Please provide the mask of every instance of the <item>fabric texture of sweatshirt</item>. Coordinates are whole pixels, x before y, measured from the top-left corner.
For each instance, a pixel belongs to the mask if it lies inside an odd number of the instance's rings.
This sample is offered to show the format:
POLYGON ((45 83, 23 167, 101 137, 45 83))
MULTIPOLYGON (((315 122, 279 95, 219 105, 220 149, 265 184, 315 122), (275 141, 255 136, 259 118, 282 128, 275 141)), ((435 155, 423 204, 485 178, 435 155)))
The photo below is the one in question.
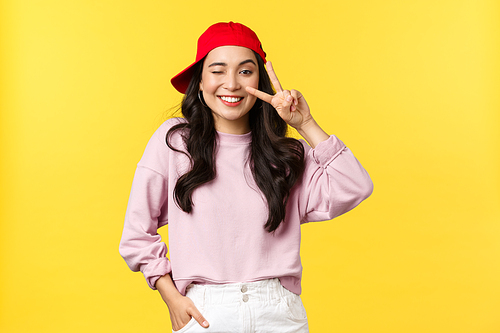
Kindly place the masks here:
MULTIPOLYGON (((266 200, 254 181, 248 162, 252 134, 235 135, 217 132, 216 179, 197 188, 192 194, 193 210, 189 214, 182 211, 176 204, 173 193, 177 180, 190 169, 190 160, 185 154, 173 151, 166 144, 166 133, 174 125, 186 120, 174 117, 162 124, 149 141, 135 173, 126 213, 124 227, 119 250, 131 270, 143 272, 149 286, 153 289, 158 278, 170 273, 179 292, 184 296, 189 283, 213 284, 247 282, 277 277, 285 288, 297 294, 301 293, 302 268, 300 256, 301 223, 330 220, 354 208, 372 193, 373 185, 370 177, 348 148, 334 134, 313 149, 301 140, 305 150, 305 169, 302 177, 291 190, 286 210, 286 217, 274 234, 264 229, 268 214, 266 200), (168 259, 166 245, 157 232, 158 228, 168 224, 168 259)), ((170 138, 174 148, 186 150, 179 130, 170 138)))

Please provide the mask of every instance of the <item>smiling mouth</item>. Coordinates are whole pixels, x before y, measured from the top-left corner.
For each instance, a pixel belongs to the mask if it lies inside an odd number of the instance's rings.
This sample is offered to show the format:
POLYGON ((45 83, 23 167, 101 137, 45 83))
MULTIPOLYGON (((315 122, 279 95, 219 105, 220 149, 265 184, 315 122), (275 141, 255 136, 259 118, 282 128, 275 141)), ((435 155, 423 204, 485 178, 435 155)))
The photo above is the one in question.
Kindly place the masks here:
POLYGON ((227 103, 234 104, 238 103, 244 98, 242 97, 234 97, 222 96, 218 96, 222 101, 227 103))

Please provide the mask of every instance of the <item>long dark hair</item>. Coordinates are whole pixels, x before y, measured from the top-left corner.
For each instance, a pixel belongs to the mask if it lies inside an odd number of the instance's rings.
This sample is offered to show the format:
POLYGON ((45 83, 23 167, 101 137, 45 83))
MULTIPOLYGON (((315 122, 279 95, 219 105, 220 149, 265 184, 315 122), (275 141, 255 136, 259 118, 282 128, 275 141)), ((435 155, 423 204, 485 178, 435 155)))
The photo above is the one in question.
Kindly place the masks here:
MULTIPOLYGON (((285 136, 288 128, 286 122, 281 118, 270 104, 257 99, 249 114, 249 120, 252 138, 249 162, 255 182, 267 200, 268 210, 268 218, 264 228, 269 232, 274 232, 285 218, 286 207, 291 189, 302 173, 304 168, 304 148, 298 140, 285 136)), ((186 173, 179 178, 174 189, 174 198, 179 207, 185 212, 189 213, 193 210, 192 193, 196 188, 216 178, 215 150, 217 133, 215 129, 212 111, 201 103, 198 97, 199 86, 204 59, 197 63, 190 83, 181 104, 182 113, 187 122, 175 125, 167 132, 166 141, 169 148, 178 152, 186 153, 173 147, 170 142, 171 135, 178 130, 185 129, 182 135, 191 163, 191 170, 186 173)), ((254 52, 259 67, 259 82, 258 89, 269 94, 274 94, 273 89, 262 59, 258 54, 254 52)))

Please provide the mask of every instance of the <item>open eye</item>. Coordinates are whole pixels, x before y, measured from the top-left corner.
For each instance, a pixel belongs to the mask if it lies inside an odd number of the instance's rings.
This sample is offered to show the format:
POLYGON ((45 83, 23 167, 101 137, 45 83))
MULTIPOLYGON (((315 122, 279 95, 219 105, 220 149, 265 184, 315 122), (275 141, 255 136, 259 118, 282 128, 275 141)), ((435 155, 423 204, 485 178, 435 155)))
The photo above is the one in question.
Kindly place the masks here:
POLYGON ((248 70, 244 69, 246 70, 241 70, 240 73, 246 75, 252 74, 252 71, 248 70))

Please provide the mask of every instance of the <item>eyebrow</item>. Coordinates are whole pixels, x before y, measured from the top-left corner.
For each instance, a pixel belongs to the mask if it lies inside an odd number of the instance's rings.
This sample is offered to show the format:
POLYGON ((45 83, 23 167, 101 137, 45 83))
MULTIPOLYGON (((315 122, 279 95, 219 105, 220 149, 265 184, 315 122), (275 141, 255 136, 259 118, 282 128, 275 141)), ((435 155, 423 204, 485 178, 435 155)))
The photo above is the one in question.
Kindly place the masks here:
MULTIPOLYGON (((211 64, 207 67, 218 66, 228 66, 227 63, 221 62, 215 62, 211 64)), ((238 66, 245 65, 243 64, 250 63, 254 63, 252 64, 256 65, 254 61, 252 59, 248 59, 241 62, 240 62, 238 66)))

